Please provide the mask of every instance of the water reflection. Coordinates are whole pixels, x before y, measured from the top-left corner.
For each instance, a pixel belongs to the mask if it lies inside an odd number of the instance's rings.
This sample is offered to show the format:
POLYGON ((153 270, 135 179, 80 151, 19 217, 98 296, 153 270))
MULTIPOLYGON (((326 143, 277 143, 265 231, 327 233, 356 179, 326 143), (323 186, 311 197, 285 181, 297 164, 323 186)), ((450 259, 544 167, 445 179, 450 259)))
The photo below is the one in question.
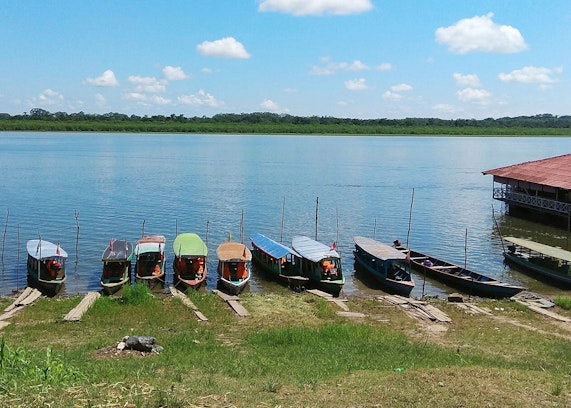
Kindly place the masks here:
MULTIPOLYGON (((503 265, 501 241, 491 211, 493 204, 502 235, 526 237, 570 249, 569 235, 564 231, 504 216, 501 204, 492 200, 492 180, 481 171, 511 164, 558 155, 571 150, 571 138, 355 137, 77 134, 3 132, 0 136, 0 170, 4 176, 0 189, 0 208, 7 212, 3 248, 0 295, 25 287, 25 242, 40 235, 53 242, 60 242, 70 255, 65 292, 69 295, 99 289, 102 253, 111 238, 124 239, 134 242, 144 233, 163 235, 167 238, 167 265, 172 259, 172 243, 178 232, 195 232, 205 239, 210 250, 207 289, 216 288, 216 265, 215 248, 232 234, 234 240, 239 240, 242 210, 244 214, 245 244, 251 234, 258 232, 290 244, 294 235, 314 236, 316 228, 316 197, 319 197, 318 239, 328 245, 337 242, 347 280, 344 291, 348 295, 381 292, 363 283, 353 267, 353 236, 368 236, 389 243, 398 238, 403 241, 408 237, 410 247, 446 260, 510 282, 523 284, 537 291, 557 291, 503 265), (409 232, 410 208, 413 188, 414 200, 409 232)), ((275 291, 283 288, 255 273, 249 291, 275 291)), ((427 279, 424 293, 442 295, 451 290, 427 279)), ((415 276, 416 286, 412 296, 422 296, 422 277, 415 276)), ((167 280, 172 279, 172 265, 167 271, 167 280)))

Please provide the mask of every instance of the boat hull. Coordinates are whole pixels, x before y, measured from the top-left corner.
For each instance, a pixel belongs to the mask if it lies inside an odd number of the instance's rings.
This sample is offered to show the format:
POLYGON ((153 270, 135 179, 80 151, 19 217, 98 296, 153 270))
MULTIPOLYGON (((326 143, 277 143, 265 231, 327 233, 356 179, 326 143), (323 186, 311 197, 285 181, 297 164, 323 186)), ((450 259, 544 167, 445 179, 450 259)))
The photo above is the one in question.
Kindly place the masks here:
POLYGON ((380 272, 371 266, 370 260, 354 251, 355 264, 359 269, 376 280, 383 290, 391 294, 395 294, 407 297, 409 297, 415 285, 413 281, 398 280, 387 278, 386 274, 380 272))
POLYGON ((254 245, 252 251, 252 259, 254 264, 258 267, 269 277, 296 290, 303 290, 307 284, 309 278, 300 275, 298 270, 294 266, 291 261, 287 261, 282 262, 282 259, 276 259, 266 254, 254 245))
POLYGON ((50 280, 40 279, 38 277, 37 271, 29 266, 28 267, 27 276, 27 280, 28 286, 33 287, 41 291, 45 295, 51 297, 55 296, 60 292, 63 287, 66 280, 65 274, 62 278, 50 280))
POLYGON ((410 258, 414 269, 452 287, 456 288, 470 295, 492 298, 509 298, 527 289, 521 286, 508 284, 478 273, 418 252, 410 250, 410 258), (424 265, 425 261, 429 261, 432 265, 424 265))
POLYGON ((309 279, 309 286, 322 290, 334 296, 339 296, 345 282, 345 278, 342 271, 341 262, 341 258, 334 247, 329 247, 319 242, 304 236, 295 236, 292 240, 292 248, 296 254, 296 262, 300 262, 301 274, 309 279))
POLYGON ((505 252, 504 255, 504 259, 507 264, 514 265, 526 272, 530 273, 539 278, 543 281, 554 286, 560 286, 571 287, 571 275, 565 275, 533 263, 526 259, 518 255, 505 252))

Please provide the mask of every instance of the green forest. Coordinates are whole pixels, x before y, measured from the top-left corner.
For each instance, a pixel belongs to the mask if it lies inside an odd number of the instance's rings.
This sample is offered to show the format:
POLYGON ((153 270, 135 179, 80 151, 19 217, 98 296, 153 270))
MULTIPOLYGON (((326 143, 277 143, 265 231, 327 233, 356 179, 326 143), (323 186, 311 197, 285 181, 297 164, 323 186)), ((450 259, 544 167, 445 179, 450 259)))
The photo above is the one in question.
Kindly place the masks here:
POLYGON ((546 136, 571 136, 571 116, 559 116, 548 114, 525 116, 481 119, 452 119, 448 120, 435 118, 375 119, 358 119, 317 116, 304 117, 264 112, 233 114, 218 114, 211 117, 188 117, 181 114, 142 116, 117 113, 93 114, 81 112, 75 113, 57 112, 53 113, 39 108, 35 108, 18 116, 0 112, 0 131, 90 132, 161 133, 242 134, 308 134, 341 135, 456 135, 494 136, 499 135, 546 136))

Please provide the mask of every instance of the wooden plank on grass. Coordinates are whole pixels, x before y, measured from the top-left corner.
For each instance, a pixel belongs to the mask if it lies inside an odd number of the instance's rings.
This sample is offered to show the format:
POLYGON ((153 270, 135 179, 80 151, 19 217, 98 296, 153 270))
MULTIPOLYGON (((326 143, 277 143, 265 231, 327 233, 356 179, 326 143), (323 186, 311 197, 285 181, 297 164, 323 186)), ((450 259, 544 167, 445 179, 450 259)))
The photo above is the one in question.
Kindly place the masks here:
POLYGON ((88 292, 77 306, 69 312, 64 317, 64 321, 80 321, 84 313, 92 306, 96 299, 100 297, 100 292, 88 292))
POLYGON ((227 302, 234 311, 241 317, 245 317, 249 316, 249 313, 239 301, 240 300, 230 300, 227 302))

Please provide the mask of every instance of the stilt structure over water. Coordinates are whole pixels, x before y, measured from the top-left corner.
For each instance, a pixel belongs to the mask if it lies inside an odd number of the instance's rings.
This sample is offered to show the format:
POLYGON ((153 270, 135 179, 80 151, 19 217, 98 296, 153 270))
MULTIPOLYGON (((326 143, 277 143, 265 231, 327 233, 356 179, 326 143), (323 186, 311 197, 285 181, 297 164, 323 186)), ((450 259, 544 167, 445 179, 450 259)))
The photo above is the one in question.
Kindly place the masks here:
POLYGON ((508 214, 535 219, 547 219, 571 232, 571 153, 561 156, 523 163, 495 169, 484 171, 484 175, 493 175, 493 198, 505 202, 508 214))

